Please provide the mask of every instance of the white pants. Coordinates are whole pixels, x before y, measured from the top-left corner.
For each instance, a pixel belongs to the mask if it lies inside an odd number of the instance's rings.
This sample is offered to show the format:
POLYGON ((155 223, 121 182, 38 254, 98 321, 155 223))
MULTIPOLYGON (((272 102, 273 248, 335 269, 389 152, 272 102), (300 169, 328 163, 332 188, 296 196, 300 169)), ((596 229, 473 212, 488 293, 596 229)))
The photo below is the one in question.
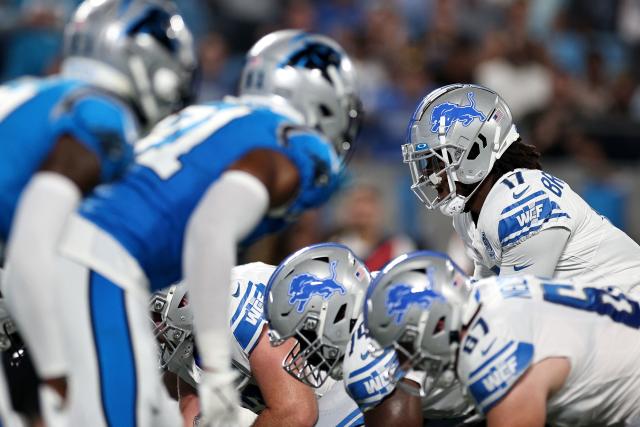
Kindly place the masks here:
POLYGON ((59 297, 65 344, 69 355, 69 395, 68 406, 70 426, 113 427, 172 427, 181 425, 180 414, 176 403, 170 399, 163 386, 159 375, 156 342, 152 335, 148 312, 148 297, 142 292, 126 291, 103 276, 76 262, 62 257, 59 267, 64 281, 59 297))
POLYGON ((364 425, 364 419, 362 413, 356 404, 346 392, 343 381, 336 381, 318 400, 319 417, 315 427, 351 427, 364 425))

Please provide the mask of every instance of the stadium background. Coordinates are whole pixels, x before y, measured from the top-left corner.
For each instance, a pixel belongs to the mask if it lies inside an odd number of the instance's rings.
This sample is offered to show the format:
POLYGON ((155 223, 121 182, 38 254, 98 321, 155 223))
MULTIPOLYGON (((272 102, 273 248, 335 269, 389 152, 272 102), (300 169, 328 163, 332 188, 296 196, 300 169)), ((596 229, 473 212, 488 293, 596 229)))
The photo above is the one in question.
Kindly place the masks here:
MULTIPOLYGON (((499 92, 510 105, 524 142, 535 144, 543 154, 543 166, 565 180, 597 210, 638 241, 640 237, 640 203, 640 1, 636 0, 317 0, 175 0, 196 37, 203 72, 198 100, 206 102, 234 92, 246 49, 263 34, 279 28, 300 28, 324 33, 336 38, 351 55, 359 72, 360 92, 367 115, 351 166, 351 189, 324 209, 305 215, 301 223, 284 235, 263 242, 245 254, 245 260, 258 258, 276 263, 290 251, 307 244, 332 238, 348 242, 365 258, 385 237, 392 236, 398 248, 422 247, 447 250, 464 263, 461 245, 453 239, 448 217, 424 209, 410 192, 408 170, 402 163, 400 146, 404 141, 406 124, 419 100, 436 86, 457 82, 481 83, 499 92)), ((4 81, 24 75, 45 75, 57 71, 62 45, 62 28, 78 0, 0 0, 0 79, 4 81)))

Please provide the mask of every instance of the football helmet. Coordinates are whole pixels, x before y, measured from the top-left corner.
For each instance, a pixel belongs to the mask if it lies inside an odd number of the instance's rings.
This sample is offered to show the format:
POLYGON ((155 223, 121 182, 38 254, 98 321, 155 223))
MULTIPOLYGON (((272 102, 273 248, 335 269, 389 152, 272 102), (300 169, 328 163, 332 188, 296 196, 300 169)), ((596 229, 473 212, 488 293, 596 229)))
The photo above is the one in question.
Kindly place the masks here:
POLYGON ((354 326, 361 312, 364 296, 371 279, 369 272, 363 263, 345 246, 333 243, 324 243, 307 247, 293 254, 280 264, 269 280, 266 290, 265 316, 270 328, 269 337, 272 345, 279 345, 292 336, 298 340, 283 362, 284 370, 305 384, 315 388, 321 387, 329 376, 339 380, 342 376, 342 360, 354 326))
MULTIPOLYGON (((166 368, 170 365, 189 367, 194 355, 193 320, 193 314, 189 306, 186 293, 188 289, 183 285, 174 285, 165 290, 154 293, 151 298, 149 308, 153 325, 153 333, 160 346, 160 354, 159 359, 161 369, 166 368)), ((175 372, 175 369, 170 369, 175 372)))
POLYGON ((299 30, 281 30, 269 34, 260 39, 248 52, 240 83, 240 96, 245 99, 266 98, 275 103, 285 103, 292 107, 302 115, 307 126, 317 129, 332 142, 340 159, 345 164, 359 130, 362 117, 361 103, 356 93, 356 78, 353 64, 343 49, 333 40, 325 36, 307 33, 299 30))
POLYGON ((410 120, 408 127, 407 143, 402 146, 403 160, 409 165, 413 183, 411 188, 421 202, 429 209, 439 208, 445 214, 449 216, 463 212, 466 204, 492 169, 495 161, 520 137, 512 120, 512 114, 507 104, 497 93, 485 87, 471 84, 453 84, 434 90, 421 101, 410 120), (464 184, 476 184, 475 188, 467 195, 458 194, 456 187, 457 182, 464 184), (445 197, 438 194, 448 192, 445 197))
POLYGON ((10 316, 6 306, 6 300, 0 296, 0 352, 9 350, 16 347, 21 347, 22 343, 17 341, 17 330, 10 316))
POLYGON ((189 104, 194 98, 194 74, 197 62, 192 36, 172 2, 167 0, 85 0, 76 10, 72 19, 65 29, 65 43, 62 75, 72 78, 76 78, 117 94, 135 105, 149 126, 166 116, 189 104))
MULTIPOLYGON (((374 279, 366 295, 364 311, 365 325, 368 329, 374 347, 385 348, 394 347, 400 360, 399 370, 406 372, 413 369, 427 372, 422 390, 428 394, 436 384, 443 387, 447 384, 438 383, 443 372, 452 368, 452 362, 458 342, 456 338, 461 326, 463 306, 470 292, 470 280, 458 266, 446 255, 428 251, 420 251, 400 256, 389 263, 374 279)), ((397 374, 390 377, 397 378, 397 374)))

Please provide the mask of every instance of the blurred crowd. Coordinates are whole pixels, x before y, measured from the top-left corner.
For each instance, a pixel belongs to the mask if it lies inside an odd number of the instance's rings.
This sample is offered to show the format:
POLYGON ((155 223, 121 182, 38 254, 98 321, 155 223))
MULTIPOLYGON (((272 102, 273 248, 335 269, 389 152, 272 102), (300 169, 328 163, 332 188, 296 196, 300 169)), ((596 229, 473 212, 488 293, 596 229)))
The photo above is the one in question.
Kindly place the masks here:
MULTIPOLYGON (((421 98, 436 86, 456 82, 472 82, 486 85, 501 94, 511 107, 523 139, 537 146, 546 158, 570 159, 594 172, 582 192, 584 197, 618 226, 625 227, 625 190, 611 181, 611 165, 640 160, 640 41, 640 0, 249 0, 175 0, 197 38, 202 70, 200 99, 206 101, 234 92, 246 49, 261 35, 278 28, 300 28, 328 34, 338 40, 354 59, 359 72, 361 96, 366 110, 366 119, 356 157, 401 162, 399 146, 404 140, 407 121, 421 98)), ((62 45, 62 26, 79 0, 0 0, 0 77, 3 81, 25 74, 43 75, 55 71, 62 45)), ((331 224, 326 233, 337 225, 331 224)))

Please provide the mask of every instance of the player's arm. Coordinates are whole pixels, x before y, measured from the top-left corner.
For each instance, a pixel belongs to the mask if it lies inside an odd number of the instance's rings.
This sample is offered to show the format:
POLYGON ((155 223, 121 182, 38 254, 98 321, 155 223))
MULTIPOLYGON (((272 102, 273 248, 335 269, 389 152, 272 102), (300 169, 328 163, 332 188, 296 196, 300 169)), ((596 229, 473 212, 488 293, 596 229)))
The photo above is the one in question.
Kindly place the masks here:
POLYGON ((41 166, 40 171, 47 171, 57 173, 68 178, 83 194, 87 193, 98 184, 100 177, 100 163, 97 155, 71 135, 62 135, 47 158, 41 166))
POLYGON ((568 241, 570 234, 569 230, 563 227, 555 227, 546 229, 503 251, 502 261, 500 271, 500 276, 509 276, 527 274, 550 278, 553 277, 557 265, 568 241))
POLYGON ((318 416, 318 409, 316 397, 312 389, 293 378, 282 369, 282 362, 295 343, 293 338, 279 346, 273 347, 269 344, 265 326, 258 341, 249 358, 252 374, 256 381, 266 404, 266 408, 262 411, 254 423, 254 427, 281 426, 312 426, 316 423, 318 416))
POLYGON ((570 362, 565 358, 555 358, 544 359, 530 367, 511 389, 506 396, 501 399, 499 403, 489 410, 487 414, 487 422, 489 427, 544 427, 546 418, 546 403, 549 397, 563 386, 570 372, 570 362))
POLYGON ((30 180, 21 196, 16 212, 10 240, 7 247, 7 264, 12 266, 10 280, 13 284, 7 296, 15 309, 14 315, 20 324, 27 342, 33 343, 33 356, 40 376, 62 396, 66 395, 66 385, 62 377, 65 370, 65 362, 61 345, 60 332, 55 330, 57 323, 49 322, 45 325, 38 319, 45 318, 53 319, 55 312, 52 294, 54 290, 51 277, 55 277, 55 246, 66 219, 79 203, 82 194, 87 192, 99 181, 100 167, 97 156, 71 136, 66 135, 61 137, 42 164, 40 169, 30 180))
MULTIPOLYGON (((396 387, 385 399, 376 406, 368 411, 364 412, 365 425, 368 427, 392 427, 396 426, 409 427, 422 427, 424 423, 422 413, 421 398, 404 390, 400 387, 396 387)), ((416 382, 406 379, 401 379, 405 386, 415 388, 417 393, 419 386, 416 382)))
POLYGON ((177 379, 177 390, 179 407, 183 420, 183 427, 193 427, 196 418, 200 412, 199 403, 197 392, 193 387, 178 376, 177 379))
POLYGON ((195 325, 198 332, 196 338, 205 370, 228 371, 229 358, 227 340, 228 331, 227 300, 218 297, 228 284, 231 269, 236 263, 237 244, 255 228, 269 209, 283 205, 296 194, 299 180, 297 170, 285 156, 274 150, 253 150, 232 165, 207 191, 193 213, 187 226, 183 256, 185 278, 191 294, 195 325))

